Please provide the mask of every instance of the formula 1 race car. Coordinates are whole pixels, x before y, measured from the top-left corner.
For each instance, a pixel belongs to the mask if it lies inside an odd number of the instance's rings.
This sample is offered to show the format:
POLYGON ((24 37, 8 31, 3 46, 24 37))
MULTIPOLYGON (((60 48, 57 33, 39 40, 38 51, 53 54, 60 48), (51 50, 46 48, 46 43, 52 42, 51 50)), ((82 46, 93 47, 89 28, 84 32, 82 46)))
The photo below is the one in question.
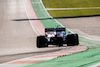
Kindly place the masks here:
POLYGON ((63 46, 63 44, 67 44, 67 46, 72 46, 80 44, 79 43, 78 34, 66 34, 66 28, 45 28, 45 35, 41 36, 37 36, 37 47, 39 48, 44 47, 48 47, 48 45, 57 45, 60 46, 58 47, 63 46))

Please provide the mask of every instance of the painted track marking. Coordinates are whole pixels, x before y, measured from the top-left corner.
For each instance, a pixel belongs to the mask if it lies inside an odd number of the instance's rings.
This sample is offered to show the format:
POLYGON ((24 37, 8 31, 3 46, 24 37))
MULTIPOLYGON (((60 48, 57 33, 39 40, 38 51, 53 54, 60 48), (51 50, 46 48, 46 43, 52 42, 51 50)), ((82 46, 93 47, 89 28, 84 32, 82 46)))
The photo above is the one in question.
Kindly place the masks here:
POLYGON ((0 66, 3 65, 16 64, 22 64, 31 63, 35 63, 44 61, 53 59, 59 57, 66 56, 67 55, 76 53, 86 51, 88 48, 85 46, 74 46, 69 48, 72 48, 68 50, 67 51, 63 49, 64 50, 59 51, 46 54, 42 55, 35 56, 21 59, 9 62, 2 64, 0 64, 0 66), (76 49, 76 50, 75 51, 75 49, 76 49))
POLYGON ((46 10, 70 10, 83 9, 100 9, 100 7, 83 7, 81 8, 46 8, 46 10))

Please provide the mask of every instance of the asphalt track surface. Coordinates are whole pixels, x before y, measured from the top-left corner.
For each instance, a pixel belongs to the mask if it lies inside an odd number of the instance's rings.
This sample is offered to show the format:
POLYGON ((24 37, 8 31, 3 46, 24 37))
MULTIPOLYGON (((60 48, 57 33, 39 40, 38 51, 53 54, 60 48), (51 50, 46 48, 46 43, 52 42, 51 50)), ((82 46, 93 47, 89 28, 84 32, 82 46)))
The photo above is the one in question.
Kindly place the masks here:
POLYGON ((42 54, 50 52, 54 52, 52 51, 57 50, 60 48, 56 49, 55 48, 57 47, 52 48, 54 47, 46 48, 42 48, 40 49, 36 47, 36 39, 37 35, 33 30, 31 26, 29 21, 14 21, 12 20, 19 19, 28 19, 25 9, 24 2, 27 0, 0 0, 0 63, 2 63, 10 61, 17 59, 18 59, 31 56, 42 54))
MULTIPOLYGON (((23 5, 23 1, 21 0, 12 0, 14 1, 10 0, 0 0, 0 62, 3 62, 6 58, 4 55, 8 55, 22 53, 32 52, 34 47, 35 47, 35 42, 36 44, 35 39, 36 35, 37 36, 33 30, 32 29, 30 25, 29 21, 25 21, 19 22, 21 21, 17 22, 19 21, 13 21, 13 19, 27 19, 27 15, 26 15, 24 6, 23 5)), ((6 57, 8 58, 10 57, 6 57)))

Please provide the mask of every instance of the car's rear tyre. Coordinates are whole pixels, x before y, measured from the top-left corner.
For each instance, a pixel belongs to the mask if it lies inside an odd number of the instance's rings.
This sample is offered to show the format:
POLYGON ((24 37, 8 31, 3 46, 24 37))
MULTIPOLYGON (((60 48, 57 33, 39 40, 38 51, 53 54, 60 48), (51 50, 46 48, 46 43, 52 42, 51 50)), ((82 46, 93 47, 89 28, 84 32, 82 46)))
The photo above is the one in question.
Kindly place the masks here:
POLYGON ((45 37, 46 36, 38 36, 37 39, 37 47, 39 48, 44 47, 48 47, 47 40, 45 37))
POLYGON ((78 34, 68 34, 67 37, 66 41, 67 39, 67 46, 74 46, 79 44, 79 41, 78 34))

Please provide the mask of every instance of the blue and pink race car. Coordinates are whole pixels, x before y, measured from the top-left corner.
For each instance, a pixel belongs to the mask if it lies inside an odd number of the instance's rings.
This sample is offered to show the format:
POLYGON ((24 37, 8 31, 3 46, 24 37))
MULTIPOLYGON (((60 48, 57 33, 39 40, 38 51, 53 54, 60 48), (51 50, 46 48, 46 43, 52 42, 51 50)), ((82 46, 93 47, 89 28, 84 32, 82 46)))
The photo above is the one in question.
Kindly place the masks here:
POLYGON ((64 45, 62 44, 67 44, 65 45, 70 46, 78 45, 79 43, 79 41, 78 34, 73 34, 69 33, 71 34, 66 34, 66 28, 61 28, 55 27, 57 28, 45 28, 45 35, 41 36, 37 36, 37 47, 39 48, 44 47, 48 47, 48 45, 58 45, 59 47, 64 45))

